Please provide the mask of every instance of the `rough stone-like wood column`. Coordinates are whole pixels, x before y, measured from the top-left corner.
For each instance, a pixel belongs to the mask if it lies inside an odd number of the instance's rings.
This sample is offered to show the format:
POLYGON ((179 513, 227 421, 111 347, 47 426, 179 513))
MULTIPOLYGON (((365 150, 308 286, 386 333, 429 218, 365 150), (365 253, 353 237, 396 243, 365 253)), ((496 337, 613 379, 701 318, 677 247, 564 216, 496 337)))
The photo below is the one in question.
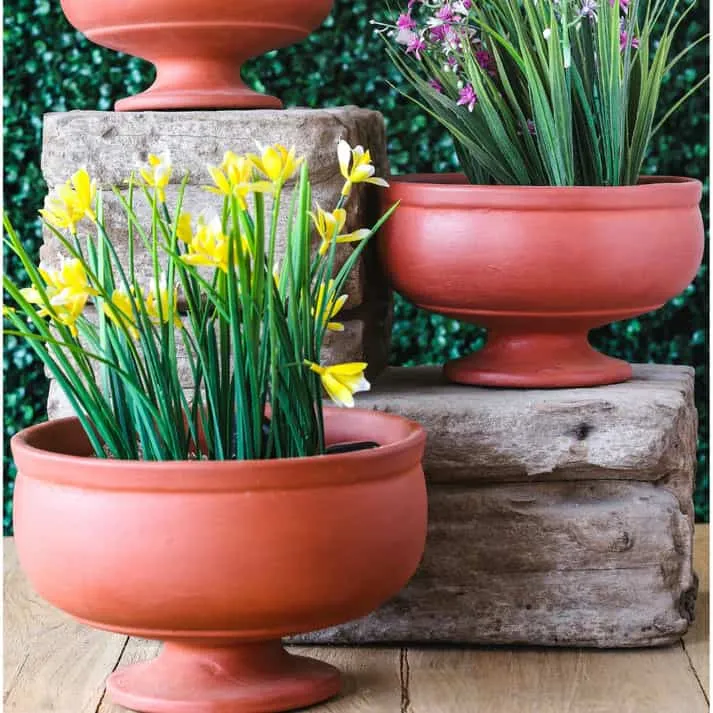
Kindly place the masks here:
MULTIPOLYGON (((47 114, 44 119, 42 171, 49 188, 66 181, 78 167, 85 167, 98 183, 105 205, 105 219, 108 231, 121 258, 127 256, 127 229, 123 212, 110 187, 122 185, 133 171, 146 161, 148 154, 169 151, 175 169, 167 193, 167 205, 173 206, 184 174, 189 174, 183 209, 197 215, 203 210, 220 210, 221 200, 201 187, 212 183, 206 166, 220 164, 227 149, 239 153, 259 153, 257 145, 278 143, 294 147, 309 163, 314 200, 327 210, 334 209, 343 185, 335 152, 340 139, 369 148, 379 177, 388 175, 384 122, 380 113, 351 106, 331 109, 310 109, 238 111, 158 112, 123 113, 87 111, 47 114)), ((373 243, 364 253, 345 288, 350 297, 341 315, 346 332, 329 336, 323 356, 325 363, 361 360, 369 362, 371 378, 387 365, 391 328, 391 295, 377 260, 373 243)), ((347 230, 372 226, 380 216, 378 189, 364 184, 355 187, 347 207, 347 230)), ((50 265, 58 263, 63 247, 47 230, 40 258, 50 265)), ((293 184, 289 184, 283 198, 282 230, 278 236, 277 257, 284 253, 286 223, 293 184)), ((49 408, 51 417, 67 412, 67 404, 56 388, 52 389, 49 408)), ((137 247, 138 275, 151 274, 151 265, 146 253, 137 247)), ((138 211, 150 224, 150 212, 141 199, 136 200, 138 211)), ((345 260, 354 246, 339 245, 338 260, 345 260)))
MULTIPOLYGON (((630 383, 587 389, 525 391, 472 388, 445 383, 437 367, 388 369, 358 405, 398 413, 423 423, 428 433, 425 466, 429 488, 429 531, 425 555, 418 573, 399 595, 368 618, 298 639, 311 642, 449 642, 624 647, 661 645, 677 640, 690 625, 696 593, 692 562, 693 504, 697 417, 693 400, 693 370, 685 366, 635 366, 635 377, 630 383)), ((399 518, 399 502, 393 502, 393 518, 399 518)))

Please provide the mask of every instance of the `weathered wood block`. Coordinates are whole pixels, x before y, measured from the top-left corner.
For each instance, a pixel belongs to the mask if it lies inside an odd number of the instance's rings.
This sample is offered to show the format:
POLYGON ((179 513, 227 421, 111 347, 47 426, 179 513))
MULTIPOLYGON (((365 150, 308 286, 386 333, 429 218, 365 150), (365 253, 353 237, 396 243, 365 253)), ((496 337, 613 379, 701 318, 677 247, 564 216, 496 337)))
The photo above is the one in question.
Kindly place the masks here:
MULTIPOLYGON (((49 187, 65 182, 78 167, 85 167, 97 182, 104 201, 105 224, 122 262, 128 258, 126 218, 110 187, 123 185, 129 175, 145 162, 149 153, 169 152, 175 168, 167 192, 167 204, 172 207, 184 176, 189 175, 183 209, 195 214, 205 211, 220 211, 221 199, 202 188, 212 183, 207 166, 220 164, 225 151, 259 153, 257 145, 279 143, 294 147, 308 162, 313 186, 313 200, 326 209, 335 208, 344 182, 338 167, 336 150, 339 139, 369 147, 378 175, 389 175, 383 117, 377 112, 350 106, 331 109, 308 109, 240 111, 156 112, 125 113, 86 111, 47 114, 44 119, 42 172, 49 187)), ((346 357, 356 356, 372 363, 375 372, 384 368, 390 339, 390 292, 372 243, 363 253, 344 290, 350 295, 341 317, 350 325, 352 338, 343 350, 346 357)), ((372 226, 380 215, 375 186, 356 185, 347 206, 347 230, 372 226)), ((289 207, 295 181, 285 187, 277 249, 278 259, 284 254, 289 207)), ((49 264, 57 263, 64 248, 47 230, 40 257, 49 264)), ((151 262, 142 245, 136 244, 137 273, 140 279, 153 273, 151 262)), ((150 223, 150 211, 139 196, 136 201, 137 213, 150 223)), ((343 262, 355 247, 350 244, 339 245, 338 262, 343 262)), ((339 358, 339 339, 334 339, 331 356, 339 358)))
MULTIPOLYGON (((693 503, 697 419, 693 399, 693 370, 684 366, 635 366, 634 379, 624 384, 587 389, 511 391, 466 387, 445 383, 438 367, 388 369, 358 405, 398 413, 421 422, 429 432, 424 463, 429 487, 429 535, 422 565, 409 585, 376 613, 353 623, 298 638, 313 643, 428 642, 613 647, 655 646, 675 641, 687 630, 692 618, 697 586, 692 569, 693 503)), ((400 507, 394 502, 395 519, 400 507)))

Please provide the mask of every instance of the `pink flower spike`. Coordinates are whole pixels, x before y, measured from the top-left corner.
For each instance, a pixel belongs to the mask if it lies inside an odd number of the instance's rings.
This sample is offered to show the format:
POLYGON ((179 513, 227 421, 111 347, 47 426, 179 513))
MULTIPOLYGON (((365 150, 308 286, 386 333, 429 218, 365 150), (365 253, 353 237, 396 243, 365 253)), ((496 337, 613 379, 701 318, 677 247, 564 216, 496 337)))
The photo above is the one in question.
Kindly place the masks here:
POLYGON ((474 90, 473 86, 469 83, 459 90, 459 98, 456 105, 462 106, 466 106, 469 112, 473 112, 474 108, 478 101, 478 98, 474 90))
POLYGON ((448 29, 447 25, 439 25, 431 28, 429 38, 434 42, 442 42, 445 40, 448 29))
POLYGON ((406 53, 413 54, 417 60, 421 61, 421 52, 426 49, 426 45, 423 39, 417 35, 415 35, 408 44, 406 49, 406 53))
POLYGON ((414 30, 417 25, 416 21, 408 14, 401 14, 398 19, 396 27, 400 30, 414 30))
POLYGON ((491 76, 495 76, 495 64, 492 55, 488 51, 484 50, 478 50, 475 54, 476 60, 482 69, 486 70, 491 76))
POLYGON ((443 89, 442 85, 438 81, 434 79, 430 79, 428 82, 429 86, 433 89, 438 93, 443 93, 443 89))
POLYGON ((453 9, 449 4, 444 4, 435 14, 435 18, 443 23, 447 23, 452 22, 454 18, 454 14, 453 9))
POLYGON ((640 41, 637 37, 633 37, 630 41, 628 33, 625 29, 620 32, 620 49, 623 53, 629 44, 633 49, 638 49, 640 45, 640 41))

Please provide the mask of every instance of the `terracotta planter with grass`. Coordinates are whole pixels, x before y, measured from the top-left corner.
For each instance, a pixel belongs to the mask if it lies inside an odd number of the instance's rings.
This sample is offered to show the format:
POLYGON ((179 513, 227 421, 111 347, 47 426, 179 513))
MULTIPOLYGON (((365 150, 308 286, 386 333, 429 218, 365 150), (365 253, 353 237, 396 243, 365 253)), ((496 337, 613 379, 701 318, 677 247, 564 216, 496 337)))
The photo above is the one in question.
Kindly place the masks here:
POLYGON ((121 100, 116 105, 117 111, 238 108, 282 108, 280 99, 251 91, 241 79, 241 67, 244 62, 267 52, 303 40, 323 22, 332 8, 332 0, 169 0, 61 0, 62 7, 71 24, 97 44, 146 59, 156 65, 156 80, 152 87, 139 95, 121 100))
POLYGON ((418 175, 393 178, 384 196, 384 204, 401 203, 379 236, 380 254, 394 288, 421 308, 489 328, 486 347, 445 365, 446 378, 459 383, 485 386, 542 388, 591 386, 625 381, 631 377, 631 365, 595 351, 587 341, 590 329, 655 310, 687 288, 702 260, 704 232, 699 205, 702 188, 697 180, 670 177, 644 178, 640 185, 627 187, 530 187, 469 185, 461 175, 418 175))
POLYGON ((326 430, 329 443, 376 440, 382 445, 373 449, 311 458, 236 462, 147 462, 96 459, 77 419, 62 419, 26 429, 13 438, 12 449, 18 469, 14 506, 15 535, 20 562, 35 590, 49 602, 90 626, 166 642, 158 659, 117 670, 107 682, 112 702, 145 713, 264 713, 306 706, 335 695, 340 687, 338 670, 324 663, 286 653, 279 640, 284 636, 323 628, 363 616, 397 593, 414 573, 422 555, 426 531, 426 494, 421 462, 425 438, 421 427, 400 417, 370 411, 326 409, 326 430))

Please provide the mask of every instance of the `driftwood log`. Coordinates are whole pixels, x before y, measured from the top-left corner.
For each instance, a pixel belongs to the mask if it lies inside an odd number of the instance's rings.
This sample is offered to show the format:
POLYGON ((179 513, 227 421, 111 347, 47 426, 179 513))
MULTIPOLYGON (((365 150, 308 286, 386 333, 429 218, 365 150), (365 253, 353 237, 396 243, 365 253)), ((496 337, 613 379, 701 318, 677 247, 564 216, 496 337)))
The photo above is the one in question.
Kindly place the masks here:
POLYGON ((298 641, 319 643, 430 642, 612 647, 654 646, 674 642, 686 632, 693 615, 697 584, 692 570, 693 504, 697 417, 693 402, 693 370, 685 366, 636 366, 632 382, 598 388, 543 391, 511 391, 471 388, 444 383, 438 367, 388 369, 358 405, 398 413, 422 422, 428 432, 425 466, 429 488, 429 535, 420 570, 401 594, 370 616, 333 629, 301 637, 298 641))

